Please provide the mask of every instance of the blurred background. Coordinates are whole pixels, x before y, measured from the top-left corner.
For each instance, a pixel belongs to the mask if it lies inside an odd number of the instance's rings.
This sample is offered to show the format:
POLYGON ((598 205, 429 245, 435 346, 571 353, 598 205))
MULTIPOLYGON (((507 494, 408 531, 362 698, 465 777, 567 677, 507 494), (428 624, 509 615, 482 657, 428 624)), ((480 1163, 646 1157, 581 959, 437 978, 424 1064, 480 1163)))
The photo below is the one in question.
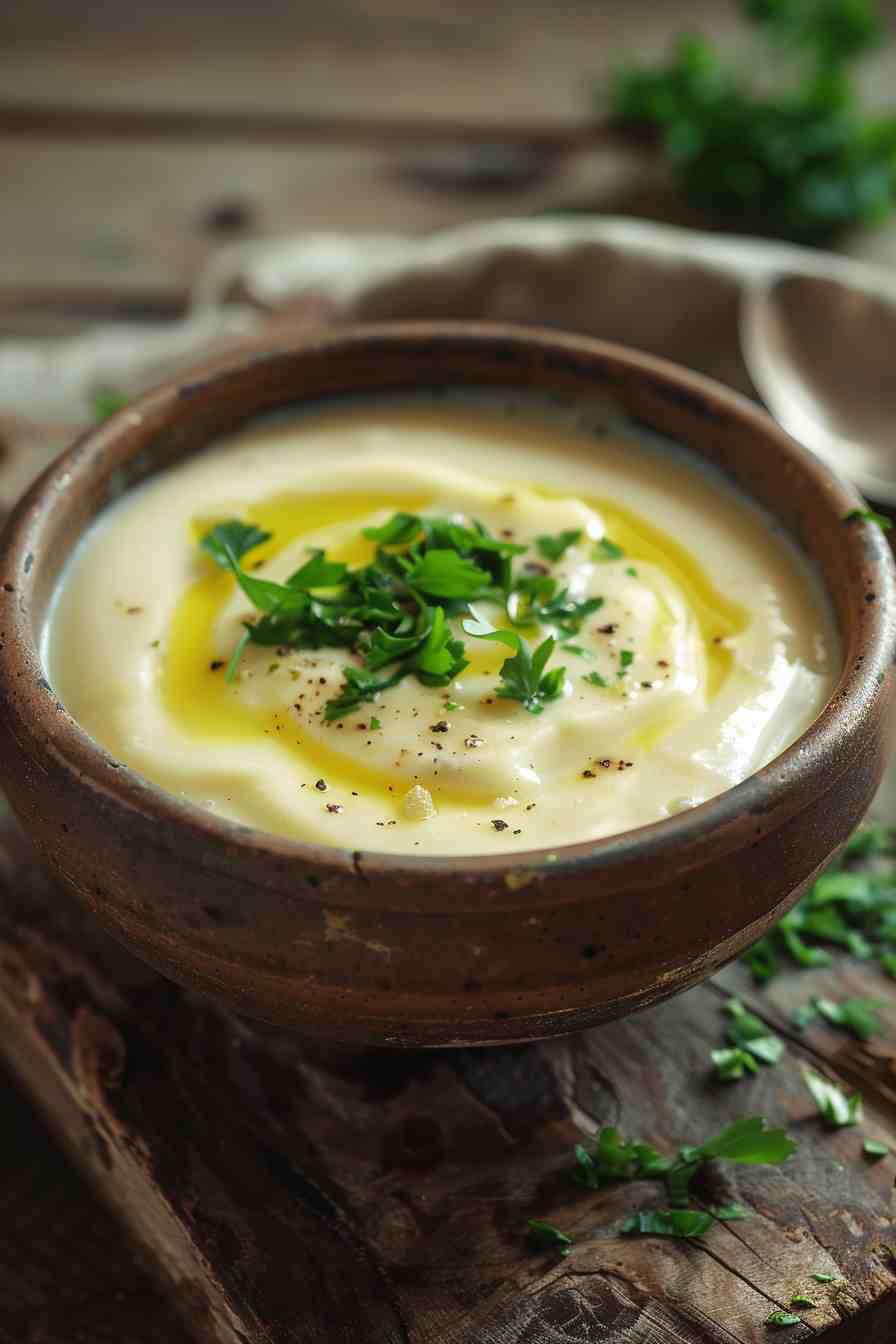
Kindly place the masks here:
POLYGON ((896 163, 896 129, 876 119, 894 105, 896 2, 859 0, 458 0, 450 6, 431 0, 261 0, 253 5, 227 0, 164 0, 121 6, 102 0, 32 0, 0 14, 0 155, 3 185, 0 212, 0 334, 60 330, 97 315, 177 315, 203 265, 222 242, 323 229, 418 234, 491 216, 596 211, 832 242, 868 259, 896 262, 896 231, 885 228, 896 163), (820 166, 823 174, 792 209, 793 183, 820 166), (676 49, 682 31, 704 39, 676 49), (729 163, 735 146, 747 164, 729 163))

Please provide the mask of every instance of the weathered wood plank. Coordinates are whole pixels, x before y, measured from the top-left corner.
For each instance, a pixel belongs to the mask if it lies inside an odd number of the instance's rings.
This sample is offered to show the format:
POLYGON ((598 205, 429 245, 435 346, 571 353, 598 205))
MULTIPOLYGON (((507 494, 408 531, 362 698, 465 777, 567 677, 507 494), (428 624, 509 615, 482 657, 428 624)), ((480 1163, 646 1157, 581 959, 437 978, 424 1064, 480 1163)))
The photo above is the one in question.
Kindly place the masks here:
POLYGON ((120 1223, 98 1204, 78 1173, 67 1161, 13 1081, 0 1076, 0 1340, 4 1344, 168 1344, 186 1344, 187 1335, 157 1285, 135 1262, 135 1247, 123 1241, 120 1223))
POLYGON ((57 103, 63 88, 67 107, 90 106, 243 111, 248 116, 273 112, 362 118, 387 116, 417 123, 475 121, 505 130, 517 124, 580 125, 590 116, 589 85, 602 79, 620 52, 658 53, 683 25, 729 36, 738 23, 734 0, 674 0, 657 7, 615 2, 596 5, 585 0, 529 0, 509 6, 499 0, 447 7, 432 0, 378 0, 376 6, 341 0, 325 5, 268 0, 261 11, 230 0, 214 5, 158 0, 153 5, 117 9, 97 0, 73 8, 54 0, 10 10, 0 21, 0 84, 4 98, 39 106, 57 103))
POLYGON ((223 239, 210 226, 222 210, 242 212, 243 236, 259 238, 320 230, 415 235, 456 224, 506 214, 535 212, 588 199, 611 210, 621 208, 637 186, 643 190, 644 160, 632 150, 595 147, 554 168, 547 163, 517 187, 442 188, 424 180, 420 170, 436 151, 421 145, 410 158, 408 147, 317 143, 259 146, 219 143, 81 142, 0 135, 0 157, 4 176, 3 252, 0 258, 0 290, 7 308, 32 291, 66 290, 71 297, 97 290, 160 300, 184 299, 199 270, 223 239))

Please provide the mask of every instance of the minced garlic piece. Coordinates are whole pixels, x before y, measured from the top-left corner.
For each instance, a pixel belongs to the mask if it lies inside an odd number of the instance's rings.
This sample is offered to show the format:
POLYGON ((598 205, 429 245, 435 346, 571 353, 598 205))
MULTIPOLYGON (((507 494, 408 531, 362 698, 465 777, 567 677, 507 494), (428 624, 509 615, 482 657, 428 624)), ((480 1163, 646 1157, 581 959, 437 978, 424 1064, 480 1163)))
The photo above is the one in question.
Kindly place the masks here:
POLYGON ((417 821, 427 820, 435 816, 437 811, 430 792, 420 785, 413 785, 403 797, 400 804, 402 813, 407 819, 417 821))

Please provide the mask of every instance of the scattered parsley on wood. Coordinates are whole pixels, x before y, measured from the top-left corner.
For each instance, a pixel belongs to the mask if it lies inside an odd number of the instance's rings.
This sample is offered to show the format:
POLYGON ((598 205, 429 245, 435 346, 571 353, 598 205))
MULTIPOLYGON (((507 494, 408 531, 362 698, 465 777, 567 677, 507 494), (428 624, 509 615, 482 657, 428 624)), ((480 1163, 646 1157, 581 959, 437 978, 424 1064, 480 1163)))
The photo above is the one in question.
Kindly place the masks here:
POLYGON ((890 1150, 889 1146, 879 1141, 871 1139, 866 1139, 863 1144, 863 1153, 871 1159, 876 1161, 886 1157, 890 1154, 890 1150))
POLYGON ((814 1281, 821 1283, 828 1283, 836 1281, 834 1275, 823 1272, 814 1272, 811 1276, 814 1281))
POLYGON ((746 1220, 752 1217, 751 1212, 738 1203, 730 1203, 728 1204, 714 1207, 711 1211, 716 1219, 723 1222, 732 1221, 739 1221, 746 1220))
POLYGON ((528 1223, 528 1237, 531 1244, 538 1249, 547 1250, 557 1250, 563 1258, 569 1255, 573 1244, 573 1240, 553 1225, 543 1220, 531 1219, 528 1223))
POLYGON ((784 1043, 779 1037, 770 1032, 767 1026, 755 1015, 747 1011, 739 999, 733 998, 726 1002, 724 1009, 732 1019, 726 1029, 726 1037, 730 1045, 751 1055, 764 1064, 771 1065, 777 1064, 784 1052, 784 1043))
POLYGON ((843 519, 844 522, 861 521, 866 521, 875 525, 884 530, 890 530, 894 524, 890 518, 869 508, 857 508, 846 514, 843 519))
POLYGON ((874 1001, 857 998, 849 999, 838 1002, 823 998, 815 998, 811 1001, 817 1013, 829 1023, 849 1032, 858 1039, 865 1041, 884 1031, 877 1011, 880 1005, 874 1001))
POLYGON ((862 1101, 860 1095, 856 1093, 848 1097, 839 1087, 812 1070, 804 1067, 803 1078, 806 1086, 810 1093, 825 1124, 831 1129, 856 1126, 862 1121, 862 1101))
POLYGON ((641 1142, 627 1143, 615 1127, 601 1129, 594 1147, 590 1150, 580 1143, 575 1150, 574 1180, 590 1189, 601 1189, 616 1182, 649 1179, 665 1181, 671 1204, 680 1207, 686 1205, 692 1180, 707 1161, 715 1158, 742 1164, 780 1164, 796 1150, 796 1144, 781 1130, 768 1128, 764 1117, 746 1117, 730 1125, 716 1135, 697 1146, 683 1145, 675 1156, 663 1156, 652 1145, 641 1142))
POLYGON ((770 1314, 766 1319, 766 1323, 773 1326, 782 1327, 798 1325, 803 1323, 801 1317, 790 1312, 782 1310, 778 1310, 770 1314))
POLYGON ((623 1222, 621 1229, 623 1234, 657 1235, 685 1239, 693 1239, 703 1236, 714 1224, 716 1220, 711 1213, 701 1210, 682 1208, 642 1211, 632 1215, 623 1222))
POLYGON ((759 1071, 759 1066, 754 1057, 745 1050, 740 1048, 712 1049, 711 1056, 716 1078, 722 1082, 732 1082, 742 1080, 747 1074, 756 1075, 759 1071))
POLYGON ((811 1309, 815 1309, 818 1305, 806 1295, 796 1294, 791 1300, 789 1305, 793 1308, 811 1309))
MULTIPOLYGON (((824 872, 790 913, 742 956, 757 982, 765 983, 778 974, 787 962, 805 968, 830 965, 832 958, 827 946, 837 947, 865 961, 878 957, 883 969, 896 978, 896 864, 893 860, 896 847, 896 829, 874 822, 859 829, 836 860, 824 872)), ((806 1008, 794 1022, 803 1027, 817 1015, 806 1008)))

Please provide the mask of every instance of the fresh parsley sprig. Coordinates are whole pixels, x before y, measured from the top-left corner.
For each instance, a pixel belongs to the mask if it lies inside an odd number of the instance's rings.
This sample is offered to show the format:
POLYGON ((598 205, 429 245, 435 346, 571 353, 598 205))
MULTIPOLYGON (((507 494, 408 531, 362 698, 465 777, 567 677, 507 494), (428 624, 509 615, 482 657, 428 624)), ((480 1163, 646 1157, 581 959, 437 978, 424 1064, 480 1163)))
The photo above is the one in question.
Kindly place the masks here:
POLYGON ((500 698, 518 700, 533 716, 542 713, 546 703, 561 697, 565 681, 566 667, 557 667, 546 673, 545 669, 557 644, 553 637, 546 638, 533 652, 529 645, 516 631, 495 629, 476 615, 462 623, 465 633, 477 638, 502 643, 514 651, 513 656, 505 660, 500 670, 501 681, 495 693, 500 698))

